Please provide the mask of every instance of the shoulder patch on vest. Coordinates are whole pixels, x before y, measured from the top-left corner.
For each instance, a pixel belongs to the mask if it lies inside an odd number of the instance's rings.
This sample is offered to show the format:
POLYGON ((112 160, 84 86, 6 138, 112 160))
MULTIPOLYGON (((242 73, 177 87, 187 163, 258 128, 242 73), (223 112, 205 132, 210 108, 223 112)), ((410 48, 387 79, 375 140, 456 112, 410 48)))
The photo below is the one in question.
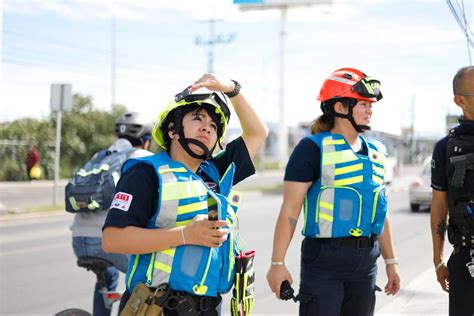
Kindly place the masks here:
POLYGON ((110 207, 111 208, 119 209, 123 211, 128 211, 130 206, 133 199, 133 195, 127 193, 121 192, 117 192, 119 193, 116 193, 110 207))

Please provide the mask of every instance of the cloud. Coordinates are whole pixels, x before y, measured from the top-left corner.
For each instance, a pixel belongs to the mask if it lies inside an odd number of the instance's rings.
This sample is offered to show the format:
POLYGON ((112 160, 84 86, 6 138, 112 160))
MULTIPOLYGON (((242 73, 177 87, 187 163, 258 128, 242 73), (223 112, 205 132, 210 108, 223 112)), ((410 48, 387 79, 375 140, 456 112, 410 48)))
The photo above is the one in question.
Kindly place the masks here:
POLYGON ((4 5, 5 12, 34 16, 45 14, 53 14, 67 18, 78 20, 91 20, 96 18, 109 19, 112 14, 118 19, 131 20, 151 21, 158 18, 165 20, 174 18, 177 15, 172 12, 179 11, 188 11, 193 14, 196 19, 200 16, 209 17, 210 8, 214 6, 216 10, 222 10, 222 8, 232 6, 231 0, 223 1, 201 0, 197 1, 191 0, 167 1, 141 0, 115 0, 117 1, 107 0, 98 1, 96 0, 29 0, 23 1, 5 0, 4 5))

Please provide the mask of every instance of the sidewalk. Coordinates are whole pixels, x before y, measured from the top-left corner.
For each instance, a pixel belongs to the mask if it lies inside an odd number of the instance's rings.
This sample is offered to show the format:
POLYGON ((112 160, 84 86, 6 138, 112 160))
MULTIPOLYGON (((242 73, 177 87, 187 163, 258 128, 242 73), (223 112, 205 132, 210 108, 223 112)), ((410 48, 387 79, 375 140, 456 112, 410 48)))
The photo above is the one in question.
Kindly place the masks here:
POLYGON ((442 290, 436 279, 433 267, 429 267, 415 279, 403 286, 403 287, 399 294, 377 311, 376 315, 392 316, 401 315, 421 315, 425 316, 430 315, 448 315, 448 294, 442 290))

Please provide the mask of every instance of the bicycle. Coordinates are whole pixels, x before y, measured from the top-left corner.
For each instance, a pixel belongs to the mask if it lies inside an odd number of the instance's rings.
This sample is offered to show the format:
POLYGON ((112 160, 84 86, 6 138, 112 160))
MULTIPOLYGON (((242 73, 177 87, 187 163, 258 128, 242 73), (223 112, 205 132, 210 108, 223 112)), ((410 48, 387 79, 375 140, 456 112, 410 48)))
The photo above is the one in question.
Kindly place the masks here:
MULTIPOLYGON (((108 289, 104 272, 109 267, 114 265, 111 262, 105 259, 96 257, 84 256, 86 257, 79 257, 77 261, 78 266, 86 269, 95 273, 97 278, 97 282, 100 286, 99 292, 102 294, 106 308, 111 310, 113 303, 121 299, 122 295, 120 292, 114 291, 109 291, 108 289)), ((91 314, 84 310, 75 308, 71 308, 59 312, 54 315, 57 316, 91 316, 91 314)))

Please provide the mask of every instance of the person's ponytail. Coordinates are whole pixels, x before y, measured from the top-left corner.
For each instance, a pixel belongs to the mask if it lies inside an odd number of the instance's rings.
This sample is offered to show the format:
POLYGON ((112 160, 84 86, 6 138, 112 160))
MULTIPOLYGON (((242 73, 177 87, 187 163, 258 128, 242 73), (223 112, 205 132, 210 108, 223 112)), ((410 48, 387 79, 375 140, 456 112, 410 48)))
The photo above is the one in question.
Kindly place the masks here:
POLYGON ((322 132, 330 131, 334 126, 334 116, 330 116, 326 114, 323 114, 317 118, 312 122, 310 127, 312 136, 313 135, 322 132))

